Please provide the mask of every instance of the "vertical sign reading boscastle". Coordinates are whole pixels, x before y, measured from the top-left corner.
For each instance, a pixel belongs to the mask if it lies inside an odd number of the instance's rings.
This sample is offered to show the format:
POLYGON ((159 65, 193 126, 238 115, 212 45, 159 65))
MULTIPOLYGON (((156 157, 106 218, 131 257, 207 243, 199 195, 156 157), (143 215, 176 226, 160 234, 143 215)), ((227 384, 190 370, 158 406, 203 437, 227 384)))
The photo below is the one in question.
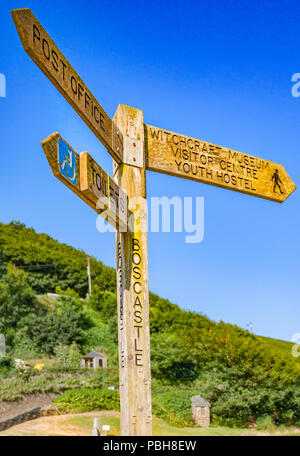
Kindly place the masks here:
POLYGON ((144 164, 144 133, 143 112, 120 104, 113 118, 124 137, 125 162, 118 167, 115 176, 116 183, 128 194, 129 224, 129 230, 123 233, 119 231, 116 235, 118 300, 120 383, 121 417, 121 435, 151 435, 152 430, 150 349, 149 298, 147 233, 145 229, 147 218, 147 213, 145 209, 146 187, 146 174, 144 164), (133 157, 140 166, 132 166, 129 157, 133 157))

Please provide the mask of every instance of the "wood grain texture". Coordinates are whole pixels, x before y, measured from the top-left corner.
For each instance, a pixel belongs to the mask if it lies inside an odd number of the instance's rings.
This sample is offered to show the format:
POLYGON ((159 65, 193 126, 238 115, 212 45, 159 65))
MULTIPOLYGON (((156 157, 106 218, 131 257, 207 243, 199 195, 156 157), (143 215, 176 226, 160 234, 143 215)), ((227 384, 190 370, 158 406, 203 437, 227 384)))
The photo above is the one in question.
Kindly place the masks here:
MULTIPOLYGON (((115 222, 117 226, 123 229, 127 229, 128 209, 127 194, 119 188, 119 187, 114 181, 99 165, 87 152, 82 152, 80 155, 80 160, 81 190, 100 210, 106 212, 108 218, 107 219, 110 223, 115 222)), ((105 215, 101 212, 101 216, 105 215)))
POLYGON ((87 152, 83 152, 79 155, 61 136, 59 133, 54 133, 47 138, 41 143, 49 164, 54 175, 58 179, 78 196, 96 212, 116 228, 122 227, 127 229, 128 209, 127 196, 108 175, 87 152), (72 151, 74 155, 76 163, 76 171, 77 179, 75 184, 70 182, 70 180, 62 174, 59 157, 59 144, 63 144, 68 149, 72 151), (104 197, 106 199, 102 202, 98 200, 104 197))
POLYGON ((62 138, 60 134, 56 132, 51 135, 41 142, 43 149, 54 176, 70 189, 95 211, 97 212, 95 203, 92 201, 81 191, 80 186, 81 179, 80 172, 80 158, 79 154, 75 152, 73 148, 62 138), (59 143, 59 139, 62 139, 68 147, 72 150, 75 155, 76 159, 77 181, 76 185, 72 184, 67 178, 63 176, 60 170, 59 164, 58 151, 59 143))
POLYGON ((114 159, 118 162, 122 162, 122 155, 123 141, 121 133, 102 107, 62 53, 29 9, 17 9, 12 11, 12 16, 23 46, 26 52, 71 105, 87 125, 108 150, 114 159))
POLYGON ((269 161, 235 151, 231 149, 193 138, 151 126, 145 124, 146 169, 184 178, 240 192, 278 202, 283 202, 297 187, 288 175, 283 166, 269 161))
MULTIPOLYGON (((132 231, 116 233, 117 278, 118 300, 119 371, 120 375, 121 431, 121 435, 137 436, 142 435, 152 435, 151 375, 150 366, 150 339, 149 306, 148 263, 147 232, 139 230, 147 222, 147 213, 143 209, 143 203, 146 197, 146 169, 130 165, 123 164, 118 167, 114 166, 116 170, 115 179, 118 184, 128 194, 129 209, 133 215, 131 219, 132 223, 132 231)), ((143 112, 120 104, 113 118, 124 135, 136 140, 144 141, 143 126, 143 112)))

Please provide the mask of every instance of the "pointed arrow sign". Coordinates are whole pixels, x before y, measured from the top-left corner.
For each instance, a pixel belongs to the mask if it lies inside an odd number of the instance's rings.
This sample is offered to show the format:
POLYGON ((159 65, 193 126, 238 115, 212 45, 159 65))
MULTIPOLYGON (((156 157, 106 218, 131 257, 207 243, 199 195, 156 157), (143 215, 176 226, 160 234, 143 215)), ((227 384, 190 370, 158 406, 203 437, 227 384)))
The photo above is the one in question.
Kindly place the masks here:
POLYGON ((146 169, 197 181, 208 184, 221 187, 278 202, 283 202, 297 187, 288 175, 283 166, 269 161, 245 154, 201 140, 196 139, 151 126, 145 124, 146 160, 146 169))
POLYGON ((71 105, 87 125, 108 150, 115 160, 120 163, 122 158, 123 144, 122 136, 119 130, 73 68, 65 57, 32 13, 30 9, 17 9, 12 11, 12 16, 25 51, 43 72, 71 105))
POLYGON ((46 156, 54 176, 68 187, 87 204, 114 226, 123 231, 127 229, 128 209, 127 196, 101 167, 95 161, 87 152, 83 152, 79 155, 58 133, 54 133, 47 138, 41 143, 46 156))

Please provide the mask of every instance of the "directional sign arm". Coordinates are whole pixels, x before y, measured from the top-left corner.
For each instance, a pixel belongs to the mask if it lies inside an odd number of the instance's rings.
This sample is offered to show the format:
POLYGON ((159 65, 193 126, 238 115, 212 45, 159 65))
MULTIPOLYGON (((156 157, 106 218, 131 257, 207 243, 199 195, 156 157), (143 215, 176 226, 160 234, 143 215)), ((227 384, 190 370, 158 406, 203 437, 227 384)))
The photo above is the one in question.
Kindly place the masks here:
POLYGON ((128 212, 128 205, 127 196, 110 177, 87 152, 83 152, 79 155, 58 133, 54 133, 47 138, 42 142, 42 146, 53 174, 95 211, 105 218, 109 222, 113 225, 123 229, 127 228, 128 212))
POLYGON ((146 169, 184 178, 240 192, 278 202, 283 202, 296 188, 294 183, 281 165, 224 147, 151 126, 144 125, 145 137, 146 169))
POLYGON ((79 154, 75 152, 67 142, 63 139, 58 132, 52 134, 44 140, 43 140, 41 144, 49 164, 54 176, 58 179, 70 189, 93 209, 95 210, 95 204, 85 195, 81 192, 80 185, 80 158, 79 154), (63 141, 67 149, 72 153, 76 160, 73 160, 72 167, 76 169, 77 177, 76 182, 71 182, 68 177, 67 173, 63 171, 66 170, 66 166, 62 168, 63 164, 63 160, 61 161, 61 165, 60 167, 59 146, 59 142, 61 139, 63 141))
POLYGON ((123 141, 122 134, 93 95, 65 57, 32 13, 30 9, 17 9, 12 11, 12 16, 25 51, 49 79, 71 105, 87 125, 108 150, 114 159, 119 163, 122 161, 123 141))
POLYGON ((106 213, 113 222, 119 225, 127 228, 128 212, 128 200, 126 194, 115 182, 98 164, 87 152, 82 152, 80 155, 80 160, 81 190, 86 196, 92 202, 98 207, 102 206, 106 213))

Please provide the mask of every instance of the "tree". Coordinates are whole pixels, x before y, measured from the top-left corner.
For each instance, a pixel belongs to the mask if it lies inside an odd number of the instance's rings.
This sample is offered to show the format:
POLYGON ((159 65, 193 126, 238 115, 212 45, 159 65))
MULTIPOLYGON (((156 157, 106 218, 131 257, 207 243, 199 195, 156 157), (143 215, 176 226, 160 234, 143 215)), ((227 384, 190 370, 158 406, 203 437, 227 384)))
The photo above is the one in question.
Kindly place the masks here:
POLYGON ((68 369, 69 365, 69 346, 59 343, 61 344, 57 345, 54 349, 55 357, 55 366, 60 369, 68 369))
POLYGON ((81 354, 78 345, 77 346, 76 342, 72 342, 69 349, 69 367, 72 369, 78 369, 80 365, 81 354))
POLYGON ((51 355, 54 353, 54 349, 58 344, 69 345, 73 342, 75 342, 82 346, 85 340, 84 329, 89 328, 90 324, 89 320, 80 312, 73 309, 69 303, 65 303, 57 308, 54 312, 42 314, 31 314, 20 321, 19 326, 18 337, 20 337, 20 333, 25 337, 27 337, 32 340, 35 345, 38 346, 42 353, 51 355))
POLYGON ((7 273, 2 278, 0 282, 0 333, 4 333, 6 336, 7 342, 11 342, 17 326, 20 320, 38 308, 38 302, 31 287, 30 286, 27 279, 28 278, 27 274, 10 263, 7 267, 7 273))

